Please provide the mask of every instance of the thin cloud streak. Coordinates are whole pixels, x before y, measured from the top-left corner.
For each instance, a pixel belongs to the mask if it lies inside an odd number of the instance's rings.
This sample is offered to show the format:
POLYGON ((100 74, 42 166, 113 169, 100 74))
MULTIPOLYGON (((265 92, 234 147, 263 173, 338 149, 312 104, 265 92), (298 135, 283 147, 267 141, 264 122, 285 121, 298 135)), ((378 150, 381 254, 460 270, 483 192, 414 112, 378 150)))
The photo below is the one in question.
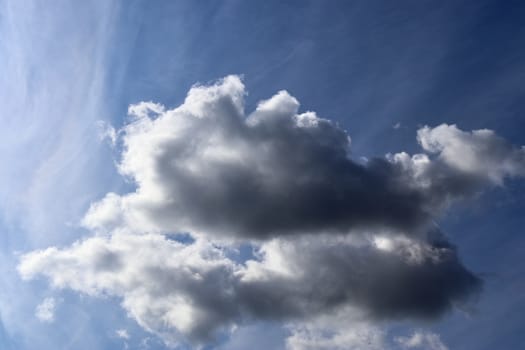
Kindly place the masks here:
POLYGON ((2 163, 11 165, 11 171, 1 173, 0 180, 9 186, 3 186, 0 193, 2 208, 7 220, 26 229, 30 234, 24 238, 40 245, 56 231, 63 231, 63 222, 73 220, 85 204, 88 186, 93 186, 89 167, 96 166, 98 160, 92 157, 100 147, 96 134, 96 120, 108 118, 106 104, 108 71, 112 42, 115 36, 114 26, 119 9, 115 2, 110 1, 104 2, 90 1, 74 5, 65 1, 43 2, 23 1, 3 1, 0 10, 2 20, 0 24, 0 63, 4 69, 0 86, 0 103, 2 107, 2 130, 0 134, 4 146, 0 148, 0 159, 2 163), (91 149, 94 153, 86 155, 85 149, 91 149))

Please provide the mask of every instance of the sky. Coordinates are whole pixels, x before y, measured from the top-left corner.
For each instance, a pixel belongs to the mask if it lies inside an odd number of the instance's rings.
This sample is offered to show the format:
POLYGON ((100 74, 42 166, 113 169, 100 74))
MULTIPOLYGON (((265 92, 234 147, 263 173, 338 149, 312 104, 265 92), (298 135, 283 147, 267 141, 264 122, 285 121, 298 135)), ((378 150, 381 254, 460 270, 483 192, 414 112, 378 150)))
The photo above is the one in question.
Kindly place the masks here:
POLYGON ((519 1, 129 1, 0 0, 0 162, 0 349, 389 349, 524 349, 525 265, 522 255, 525 200, 525 85, 525 4, 519 1))

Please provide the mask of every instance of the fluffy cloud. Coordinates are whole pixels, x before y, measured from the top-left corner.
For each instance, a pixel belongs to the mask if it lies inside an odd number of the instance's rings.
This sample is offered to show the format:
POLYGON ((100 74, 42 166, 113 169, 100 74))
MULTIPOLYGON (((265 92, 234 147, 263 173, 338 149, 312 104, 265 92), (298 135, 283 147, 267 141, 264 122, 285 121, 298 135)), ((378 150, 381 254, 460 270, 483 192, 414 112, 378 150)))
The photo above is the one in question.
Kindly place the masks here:
POLYGON ((248 260, 243 264, 228 258, 228 249, 204 240, 198 240, 191 244, 183 244, 158 234, 141 235, 116 233, 108 237, 93 237, 64 250, 52 248, 27 254, 22 259, 19 270, 25 279, 40 274, 47 276, 55 287, 68 288, 92 295, 115 295, 123 298, 122 304, 133 318, 146 329, 160 335, 170 343, 176 343, 180 339, 189 339, 195 342, 208 341, 219 331, 226 331, 233 325, 247 321, 307 319, 317 315, 323 315, 339 308, 350 306, 375 319, 414 317, 426 318, 435 316, 451 307, 453 303, 461 303, 479 287, 479 280, 460 265, 453 248, 443 245, 428 245, 403 238, 395 239, 381 237, 374 239, 327 235, 290 239, 276 239, 263 243, 257 251, 258 260, 248 260))
POLYGON ((204 240, 198 240, 191 244, 183 244, 158 234, 135 235, 116 233, 110 236, 90 238, 63 250, 52 248, 27 254, 22 259, 19 269, 25 279, 40 274, 48 277, 55 288, 68 288, 92 295, 114 295, 122 298, 122 304, 133 318, 144 328, 161 336, 169 343, 176 344, 181 338, 196 342, 209 341, 217 331, 226 331, 236 324, 246 321, 307 319, 313 316, 329 313, 341 307, 352 306, 372 318, 433 317, 451 307, 452 303, 461 303, 479 287, 479 280, 461 266, 452 247, 423 245, 403 238, 394 241, 383 237, 374 239, 339 236, 302 237, 292 240, 274 239, 261 245, 257 252, 259 260, 249 260, 243 265, 227 257, 228 250, 204 240))
POLYGON ((55 311, 56 303, 54 298, 46 298, 38 305, 37 306, 35 311, 35 315, 40 321, 45 322, 53 322, 55 317, 55 311))
POLYGON ((122 196, 111 194, 93 206, 84 221, 89 228, 107 230, 118 226, 135 227, 139 230, 186 231, 214 236, 233 236, 263 239, 286 234, 327 231, 345 232, 354 227, 384 226, 402 228, 412 228, 428 219, 421 194, 416 190, 405 186, 399 167, 384 159, 374 159, 365 166, 352 161, 349 156, 350 140, 346 133, 332 122, 317 117, 313 112, 297 114, 299 103, 284 90, 268 100, 261 102, 253 113, 246 117, 243 110, 244 87, 238 77, 228 77, 216 85, 209 87, 193 87, 182 106, 165 112, 161 106, 148 103, 131 106, 132 122, 123 129, 124 150, 119 168, 121 173, 132 178, 138 186, 136 192, 122 196))
POLYGON ((419 143, 426 151, 438 154, 440 160, 454 169, 485 181, 501 185, 506 176, 525 176, 525 147, 514 147, 505 140, 497 135, 492 130, 484 129, 467 132, 458 129, 456 125, 448 125, 444 124, 434 128, 425 127, 419 130, 417 135, 419 143))
POLYGON ((167 112, 163 106, 149 102, 131 106, 129 112, 133 119, 122 129, 124 149, 119 167, 120 172, 137 183, 137 191, 122 196, 111 193, 92 206, 84 221, 86 227, 107 231, 119 226, 134 227, 139 231, 182 231, 214 236, 264 239, 281 235, 326 232, 347 232, 354 228, 387 227, 409 232, 418 231, 450 201, 476 193, 489 182, 501 184, 505 176, 524 175, 525 151, 513 147, 489 130, 479 130, 469 133, 459 130, 456 126, 442 125, 432 129, 427 127, 418 130, 418 139, 424 150, 437 155, 434 160, 425 154, 410 155, 401 153, 382 158, 373 158, 364 165, 351 159, 350 152, 350 137, 333 122, 318 117, 312 112, 298 113, 299 102, 284 90, 259 104, 254 112, 246 116, 243 109, 244 86, 237 76, 230 76, 215 85, 193 87, 182 105, 167 112))
POLYGON ((288 345, 293 348, 344 348, 344 344, 364 340, 380 349, 379 338, 336 333, 328 340, 303 322, 333 315, 336 310, 358 310, 369 322, 408 318, 434 318, 455 306, 462 306, 481 290, 481 280, 463 266, 454 247, 432 222, 454 201, 470 197, 489 185, 500 185, 505 177, 524 175, 523 149, 514 147, 490 131, 463 132, 455 126, 444 125, 418 130, 418 139, 425 153, 412 155, 397 153, 359 163, 351 158, 349 136, 333 122, 318 117, 312 112, 298 113, 299 102, 284 90, 259 104, 253 113, 246 115, 243 108, 244 86, 239 78, 232 75, 212 85, 192 87, 182 105, 172 110, 151 102, 130 106, 131 121, 115 134, 122 137, 123 150, 118 170, 136 184, 136 191, 122 195, 111 193, 92 205, 82 222, 96 235, 63 249, 53 247, 23 255, 18 269, 26 279, 45 275, 56 288, 68 288, 91 295, 113 295, 122 298, 122 305, 143 328, 162 337, 168 344, 209 342, 219 332, 230 332, 237 325, 266 319, 296 324, 288 345), (253 257, 241 261, 234 251, 243 242, 253 246, 253 257), (173 239, 173 233, 190 232, 194 239, 182 242, 173 239))
POLYGON ((224 256, 223 252, 209 243, 199 241, 187 246, 168 239, 161 235, 152 234, 140 235, 115 234, 110 237, 95 237, 79 243, 66 250, 59 250, 55 248, 34 252, 24 256, 20 266, 20 272, 24 278, 29 278, 37 274, 45 274, 55 287, 68 288, 91 295, 115 295, 123 298, 122 304, 131 316, 144 328, 160 335, 169 343, 176 343, 182 334, 193 340, 204 339, 212 334, 215 327, 227 325, 236 315, 234 287, 236 283, 236 265, 224 256))

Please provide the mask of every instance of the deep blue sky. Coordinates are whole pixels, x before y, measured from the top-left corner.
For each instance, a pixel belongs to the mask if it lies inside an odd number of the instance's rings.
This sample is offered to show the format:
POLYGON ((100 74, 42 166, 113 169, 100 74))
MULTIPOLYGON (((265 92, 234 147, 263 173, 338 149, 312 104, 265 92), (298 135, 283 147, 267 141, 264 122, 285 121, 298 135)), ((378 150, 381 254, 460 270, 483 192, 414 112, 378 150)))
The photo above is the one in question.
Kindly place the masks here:
MULTIPOLYGON (((69 3, 65 1, 40 2, 0 0, 0 101, 3 105, 0 156, 8 174, 1 175, 0 206, 1 249, 0 348, 11 349, 112 349, 123 343, 113 335, 115 329, 126 328, 133 335, 129 342, 132 349, 141 347, 135 340, 149 336, 121 311, 118 300, 81 297, 74 293, 53 291, 44 281, 21 282, 16 273, 16 252, 70 243, 87 234, 76 225, 90 203, 109 191, 122 191, 130 186, 117 175, 114 166, 116 153, 98 140, 96 122, 101 119, 117 127, 123 126, 128 104, 151 100, 172 107, 179 105, 192 84, 209 82, 229 74, 242 74, 248 90, 247 111, 279 90, 287 90, 301 102, 301 110, 315 110, 319 116, 338 121, 351 137, 355 157, 417 150, 416 131, 420 125, 457 124, 464 130, 490 128, 517 145, 525 144, 525 3, 521 1, 92 1, 69 3), (35 306, 47 295, 60 300, 54 324, 41 324, 33 315, 35 306)), ((453 207, 440 224, 458 247, 465 265, 486 279, 485 289, 470 317, 457 312, 430 326, 451 349, 525 349, 523 333, 525 298, 524 232, 525 184, 517 180, 483 194, 476 202, 453 207)), ((268 334, 282 337, 282 332, 266 324, 268 334)), ((158 340, 150 340, 153 347, 164 348, 158 340)))

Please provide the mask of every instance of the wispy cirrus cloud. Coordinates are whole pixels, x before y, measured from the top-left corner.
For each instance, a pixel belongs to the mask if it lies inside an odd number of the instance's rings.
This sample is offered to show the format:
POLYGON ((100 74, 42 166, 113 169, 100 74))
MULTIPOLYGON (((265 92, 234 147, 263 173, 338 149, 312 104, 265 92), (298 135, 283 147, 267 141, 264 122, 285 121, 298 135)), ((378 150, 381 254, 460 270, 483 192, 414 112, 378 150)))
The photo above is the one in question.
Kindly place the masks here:
MULTIPOLYGON (((0 283, 0 310, 6 331, 5 336, 0 335, 0 347, 12 348, 65 348, 83 338, 82 346, 97 347, 97 339, 86 332, 86 321, 66 300, 65 317, 72 311, 79 317, 66 323, 54 322, 50 333, 48 324, 35 318, 35 307, 47 293, 46 289, 25 284, 16 273, 17 251, 73 241, 78 237, 77 223, 91 200, 96 197, 97 188, 102 191, 114 171, 103 165, 112 163, 112 159, 105 153, 97 136, 96 121, 109 119, 112 107, 108 107, 108 90, 118 79, 118 69, 111 69, 115 56, 115 46, 122 7, 115 1, 90 0, 76 4, 60 0, 53 0, 45 3, 29 0, 13 1, 0 1, 0 67, 2 78, 0 82, 1 128, 0 162, 5 165, 5 171, 0 172, 0 255, 2 279, 0 283)), ((119 53, 125 54, 124 46, 119 42, 119 53)), ((119 69, 126 66, 121 62, 119 69)))
POLYGON ((3 79, 0 83, 0 103, 2 107, 2 129, 0 133, 4 146, 0 148, 0 161, 10 165, 11 171, 0 174, 0 182, 9 184, 0 190, 2 210, 7 221, 26 230, 25 240, 37 245, 63 232, 64 222, 75 220, 85 205, 92 187, 93 172, 98 166, 100 145, 96 135, 96 120, 108 118, 107 91, 113 52, 111 48, 116 37, 115 25, 118 19, 119 7, 115 2, 88 1, 74 5, 65 1, 57 0, 45 4, 33 1, 24 0, 20 1, 4 1, 0 6, 0 59, 3 79), (89 155, 84 154, 86 149, 92 151, 89 155))

